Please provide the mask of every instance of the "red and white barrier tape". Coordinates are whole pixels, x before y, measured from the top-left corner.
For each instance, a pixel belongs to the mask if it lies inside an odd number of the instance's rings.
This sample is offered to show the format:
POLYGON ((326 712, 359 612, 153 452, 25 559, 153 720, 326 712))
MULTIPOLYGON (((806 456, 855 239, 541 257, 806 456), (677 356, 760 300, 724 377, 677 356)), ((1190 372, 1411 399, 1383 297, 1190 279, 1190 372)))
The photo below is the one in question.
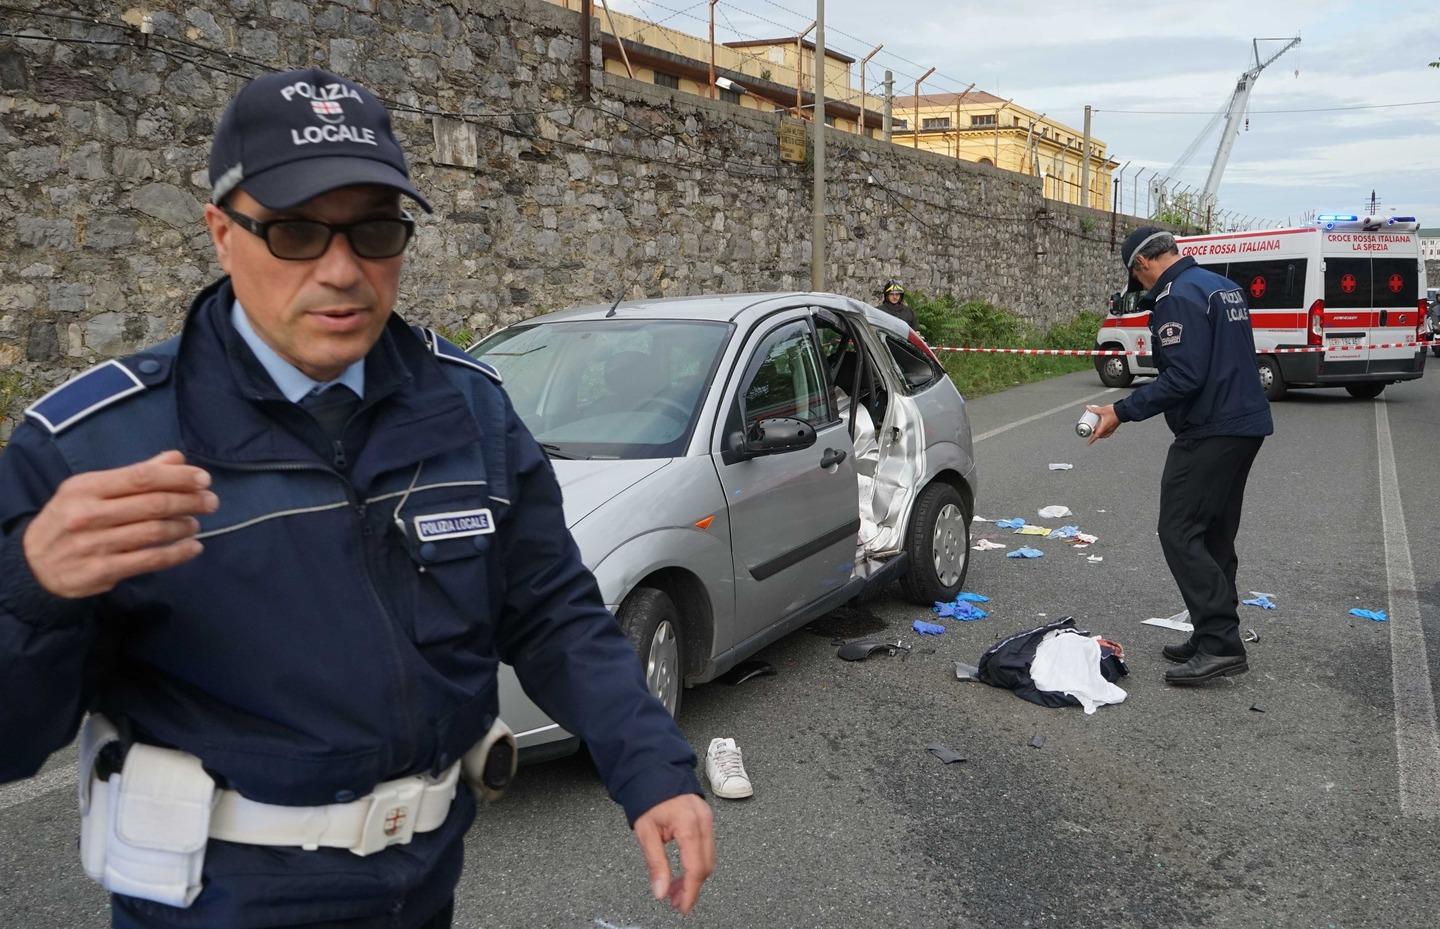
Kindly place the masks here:
MULTIPOLYGON (((931 346, 932 351, 941 352, 993 353, 1049 356, 1083 356, 1094 357, 1135 356, 1152 353, 1133 350, 1094 349, 1049 349, 931 346)), ((1339 345, 1284 348, 1256 349, 1257 354, 1306 353, 1335 352, 1386 349, 1421 348, 1428 347, 1431 343, 1418 341, 1395 342, 1367 345, 1339 345)))

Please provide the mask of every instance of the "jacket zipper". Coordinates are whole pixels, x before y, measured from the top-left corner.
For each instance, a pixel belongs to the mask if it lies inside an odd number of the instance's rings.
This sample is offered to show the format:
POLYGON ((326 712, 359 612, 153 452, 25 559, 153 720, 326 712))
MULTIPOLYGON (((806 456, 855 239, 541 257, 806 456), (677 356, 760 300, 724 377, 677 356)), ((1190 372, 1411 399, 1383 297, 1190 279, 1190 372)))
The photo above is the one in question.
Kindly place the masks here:
MULTIPOLYGON (((383 776, 392 776, 413 766, 418 744, 414 717, 405 709, 411 705, 409 684, 396 637, 399 633, 399 623, 386 606, 376 586, 367 546, 373 535, 367 523, 367 506, 359 497, 353 485, 339 472, 323 465, 300 461, 258 465, 222 461, 188 453, 187 458, 217 467, 247 472, 284 471, 320 471, 331 475, 341 482, 356 518, 361 553, 362 573, 366 589, 383 623, 390 646, 391 665, 398 692, 396 717, 399 721, 399 746, 393 754, 390 772, 383 776)), ((336 442, 337 459, 344 460, 343 446, 336 442)))

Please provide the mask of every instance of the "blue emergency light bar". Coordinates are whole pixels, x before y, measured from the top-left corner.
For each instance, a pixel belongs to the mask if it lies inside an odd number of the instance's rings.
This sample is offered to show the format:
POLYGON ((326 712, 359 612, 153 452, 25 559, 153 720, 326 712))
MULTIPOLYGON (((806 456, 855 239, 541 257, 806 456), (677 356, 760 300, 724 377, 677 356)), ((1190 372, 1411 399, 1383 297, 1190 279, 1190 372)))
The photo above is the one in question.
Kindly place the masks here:
POLYGON ((1393 225, 1401 223, 1414 223, 1418 222, 1417 218, 1412 216, 1393 216, 1388 218, 1387 225, 1393 225))
POLYGON ((1333 222, 1353 222, 1358 221, 1358 216, 1351 214, 1319 214, 1316 221, 1320 223, 1333 222))

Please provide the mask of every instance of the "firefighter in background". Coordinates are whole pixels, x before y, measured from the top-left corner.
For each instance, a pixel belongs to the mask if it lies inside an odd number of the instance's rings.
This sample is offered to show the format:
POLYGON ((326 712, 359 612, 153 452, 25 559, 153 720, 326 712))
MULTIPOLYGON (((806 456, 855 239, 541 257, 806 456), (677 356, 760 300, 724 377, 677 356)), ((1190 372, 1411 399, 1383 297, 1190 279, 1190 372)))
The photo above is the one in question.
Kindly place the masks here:
POLYGON ((917 329, 917 319, 914 312, 905 301, 905 290, 897 280, 891 279, 886 281, 882 291, 883 295, 882 300, 878 307, 903 321, 913 329, 917 329))

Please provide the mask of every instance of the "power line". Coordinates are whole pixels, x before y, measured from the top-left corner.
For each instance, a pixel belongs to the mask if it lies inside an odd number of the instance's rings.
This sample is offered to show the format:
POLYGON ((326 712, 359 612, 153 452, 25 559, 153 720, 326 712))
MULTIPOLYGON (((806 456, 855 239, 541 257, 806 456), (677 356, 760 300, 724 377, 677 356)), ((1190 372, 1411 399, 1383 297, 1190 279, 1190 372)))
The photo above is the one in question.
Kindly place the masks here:
MULTIPOLYGON (((1426 100, 1406 102, 1295 109, 1247 110, 1249 114, 1283 114, 1329 112, 1419 106, 1440 104, 1440 100, 1426 100)), ((1208 116, 1212 114, 1201 111, 1116 110, 1093 108, 1092 112, 1099 113, 1133 115, 1168 115, 1191 116, 1208 116)))

